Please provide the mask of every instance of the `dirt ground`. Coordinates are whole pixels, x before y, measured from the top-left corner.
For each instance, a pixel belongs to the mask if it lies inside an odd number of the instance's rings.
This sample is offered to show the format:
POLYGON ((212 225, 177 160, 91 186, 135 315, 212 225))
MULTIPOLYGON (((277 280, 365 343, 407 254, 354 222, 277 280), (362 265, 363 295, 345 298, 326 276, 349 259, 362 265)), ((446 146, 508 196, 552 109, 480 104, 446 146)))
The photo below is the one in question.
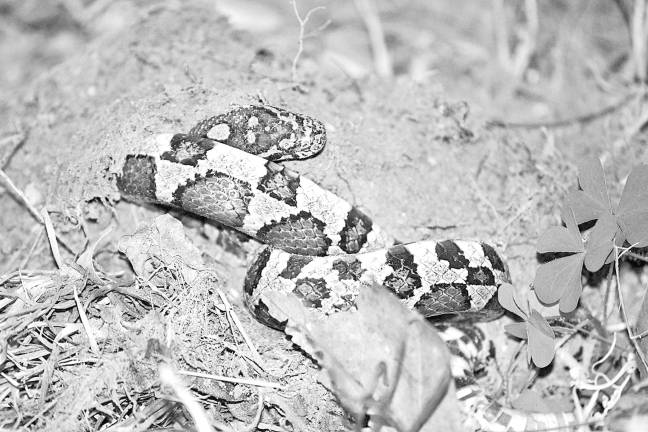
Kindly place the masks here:
MULTIPOLYGON (((264 430, 344 430, 353 423, 317 379, 317 366, 281 334, 254 321, 242 304, 241 288, 246 267, 260 244, 189 215, 173 211, 211 274, 201 287, 176 286, 170 307, 145 307, 115 298, 137 277, 118 247, 138 226, 169 210, 121 201, 114 181, 126 154, 153 133, 186 131, 201 119, 226 110, 233 104, 268 103, 316 117, 327 126, 328 146, 319 157, 287 165, 358 206, 401 241, 454 238, 480 239, 500 248, 507 260, 516 289, 527 290, 537 269, 536 242, 540 233, 559 222, 560 201, 576 184, 576 162, 587 154, 603 159, 611 193, 617 199, 631 166, 648 160, 644 134, 645 104, 620 57, 629 49, 622 18, 612 2, 541 2, 541 26, 534 55, 520 77, 498 58, 492 34, 497 23, 488 5, 469 2, 378 2, 394 77, 376 77, 375 57, 357 2, 298 2, 302 16, 318 4, 327 8, 313 13, 294 78, 290 73, 300 31, 290 2, 117 2, 109 6, 100 1, 73 8, 66 2, 53 2, 42 8, 35 2, 0 2, 0 56, 4 59, 0 79, 0 167, 16 188, 0 187, 0 280, 3 297, 15 291, 21 283, 45 291, 60 290, 67 302, 30 322, 46 323, 30 329, 28 322, 1 328, 16 367, 5 364, 0 392, 4 428, 54 430, 94 430, 111 426, 135 429, 136 418, 152 427, 184 427, 169 420, 181 406, 166 404, 157 381, 156 363, 149 355, 152 340, 169 342, 164 353, 180 367, 221 375, 278 379, 289 390, 259 394, 253 387, 193 377, 191 385, 216 423, 242 428, 251 423, 264 430), (59 264, 72 265, 92 245, 96 270, 112 281, 110 297, 98 281, 64 290, 73 284, 59 264), (73 304, 79 294, 99 338, 99 353, 93 351, 84 331, 64 336, 65 323, 79 321, 73 304), (267 366, 267 375, 260 374, 245 355, 246 345, 223 311, 229 301, 267 366), (58 263, 37 215, 32 214, 20 194, 38 211, 46 208, 61 245, 58 263), (624 101, 607 115, 579 121, 578 117, 624 101), (266 410, 255 420, 258 404, 266 410)), ((501 332, 504 320, 491 325, 502 364, 507 364, 518 346, 501 332)), ((628 274, 627 299, 638 308, 646 275, 639 270, 628 274)), ((566 380, 557 365, 536 383, 541 392, 566 380)), ((596 306, 601 287, 587 287, 586 294, 596 306)))

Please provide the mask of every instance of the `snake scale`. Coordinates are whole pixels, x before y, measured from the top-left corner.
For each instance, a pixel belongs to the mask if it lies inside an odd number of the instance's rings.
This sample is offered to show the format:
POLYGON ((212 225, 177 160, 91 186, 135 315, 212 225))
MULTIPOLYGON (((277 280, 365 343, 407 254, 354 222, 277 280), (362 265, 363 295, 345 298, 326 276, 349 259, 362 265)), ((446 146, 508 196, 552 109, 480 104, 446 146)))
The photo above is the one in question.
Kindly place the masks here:
MULTIPOLYGON (((328 314, 352 308, 363 284, 375 279, 393 292, 407 306, 428 317, 451 314, 492 319, 503 313, 496 296, 498 287, 509 280, 507 267, 495 249, 485 243, 459 240, 425 241, 400 245, 358 208, 276 161, 308 158, 320 152, 326 143, 326 129, 319 120, 280 108, 264 105, 234 107, 228 112, 203 120, 186 134, 162 134, 151 137, 136 150, 127 155, 117 182, 122 196, 129 199, 171 206, 209 219, 240 231, 266 244, 248 270, 245 282, 245 302, 255 317, 269 326, 282 329, 283 323, 273 317, 261 299, 263 293, 268 291, 291 292, 306 306, 328 314)), ((532 413, 506 408, 485 394, 475 382, 474 372, 481 345, 479 336, 452 326, 442 326, 440 331, 452 354, 451 368, 457 385, 457 394, 465 412, 478 427, 490 431, 508 431, 567 430, 574 421, 573 415, 566 413, 532 413)))

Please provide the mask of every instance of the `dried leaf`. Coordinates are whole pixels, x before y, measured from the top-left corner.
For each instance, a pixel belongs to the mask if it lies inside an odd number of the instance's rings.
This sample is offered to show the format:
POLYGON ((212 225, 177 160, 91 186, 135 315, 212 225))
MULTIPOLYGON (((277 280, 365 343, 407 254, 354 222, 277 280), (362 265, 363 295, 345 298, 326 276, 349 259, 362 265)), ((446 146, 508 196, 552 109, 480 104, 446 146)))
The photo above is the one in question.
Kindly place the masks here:
POLYGON ((113 226, 111 225, 102 231, 94 243, 88 246, 84 252, 77 258, 76 263, 84 269, 90 280, 98 283, 102 282, 101 274, 95 269, 94 258, 98 245, 103 241, 106 236, 112 232, 113 226))
MULTIPOLYGON (((412 430, 416 431, 431 430, 438 430, 430 423, 426 425, 443 399, 447 394, 452 377, 449 372, 439 376, 435 373, 431 373, 432 365, 428 356, 431 346, 438 343, 439 337, 426 321, 417 319, 411 322, 408 327, 406 343, 403 348, 406 352, 402 361, 401 372, 397 374, 398 379, 389 408, 399 427, 398 430, 412 430), (427 379, 431 376, 434 380, 436 389, 429 391, 427 379)), ((369 415, 383 415, 382 409, 376 407, 369 411, 369 415)), ((431 350, 436 352, 436 357, 438 357, 439 348, 431 350)))
POLYGON ((317 310, 305 307, 292 293, 265 292, 261 297, 271 315, 290 316, 286 329, 294 342, 316 359, 323 369, 321 381, 334 392, 345 408, 351 412, 362 415, 365 409, 374 423, 395 427, 399 430, 424 431, 440 430, 460 431, 457 405, 448 391, 451 381, 447 348, 430 325, 417 314, 408 310, 384 288, 377 286, 362 290, 356 304, 357 308, 324 316, 317 310))
POLYGON ((151 223, 140 226, 133 235, 125 237, 119 244, 119 250, 126 255, 138 276, 147 278, 156 273, 156 268, 161 265, 173 267, 180 272, 185 281, 189 283, 196 279, 200 271, 204 266, 201 253, 198 249, 186 236, 181 222, 169 215, 163 215, 154 219, 151 223))
MULTIPOLYGON (((581 275, 584 258, 584 253, 578 253, 570 256, 560 258, 540 265, 537 270, 533 284, 538 297, 543 303, 552 304, 556 302, 566 295, 571 292, 576 292, 580 293, 582 289, 581 282, 581 275)), ((561 311, 565 311, 562 306, 561 300, 561 311)))

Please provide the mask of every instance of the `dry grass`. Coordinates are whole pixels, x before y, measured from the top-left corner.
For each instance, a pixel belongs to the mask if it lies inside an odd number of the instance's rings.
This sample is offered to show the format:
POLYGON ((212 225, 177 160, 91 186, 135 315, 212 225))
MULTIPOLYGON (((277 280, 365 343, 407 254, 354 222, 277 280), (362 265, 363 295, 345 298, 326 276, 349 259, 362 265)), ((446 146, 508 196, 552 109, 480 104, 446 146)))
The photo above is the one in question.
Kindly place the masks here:
MULTIPOLYGON (((58 269, 48 271, 18 270, 0 277, 0 309, 2 313, 0 332, 3 336, 0 383, 0 427, 57 430, 142 430, 152 427, 184 427, 193 422, 199 430, 231 430, 238 421, 229 414, 211 409, 208 416, 200 406, 237 402, 246 394, 257 401, 250 413, 256 427, 260 419, 259 407, 264 407, 262 389, 280 387, 263 369, 263 363, 222 291, 218 275, 212 271, 199 271, 189 284, 186 279, 192 271, 181 258, 149 244, 146 252, 158 252, 145 258, 146 273, 141 275, 109 274, 98 268, 92 257, 99 252, 96 243, 74 262, 65 261, 58 252, 56 234, 48 236, 58 269)), ((43 213, 48 232, 52 230, 47 213, 43 213)))

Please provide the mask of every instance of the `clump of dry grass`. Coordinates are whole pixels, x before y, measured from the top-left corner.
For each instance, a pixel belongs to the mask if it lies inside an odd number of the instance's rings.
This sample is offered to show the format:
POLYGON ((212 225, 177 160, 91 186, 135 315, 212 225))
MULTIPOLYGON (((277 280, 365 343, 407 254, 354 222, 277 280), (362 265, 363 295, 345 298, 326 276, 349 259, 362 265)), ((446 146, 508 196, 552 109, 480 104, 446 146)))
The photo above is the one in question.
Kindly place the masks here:
POLYGON ((199 430, 231 430, 236 423, 259 422, 263 406, 263 388, 281 386, 268 380, 259 355, 221 289, 221 278, 215 271, 204 269, 201 256, 184 236, 180 223, 168 217, 123 240, 124 253, 133 261, 135 273, 110 274, 98 268, 92 258, 98 251, 99 240, 73 262, 62 258, 48 213, 41 212, 57 267, 51 270, 16 270, 0 277, 0 332, 2 336, 0 360, 0 428, 47 430, 127 430, 155 427, 183 428, 193 422, 199 430), (237 409, 227 409, 233 402, 237 409))

